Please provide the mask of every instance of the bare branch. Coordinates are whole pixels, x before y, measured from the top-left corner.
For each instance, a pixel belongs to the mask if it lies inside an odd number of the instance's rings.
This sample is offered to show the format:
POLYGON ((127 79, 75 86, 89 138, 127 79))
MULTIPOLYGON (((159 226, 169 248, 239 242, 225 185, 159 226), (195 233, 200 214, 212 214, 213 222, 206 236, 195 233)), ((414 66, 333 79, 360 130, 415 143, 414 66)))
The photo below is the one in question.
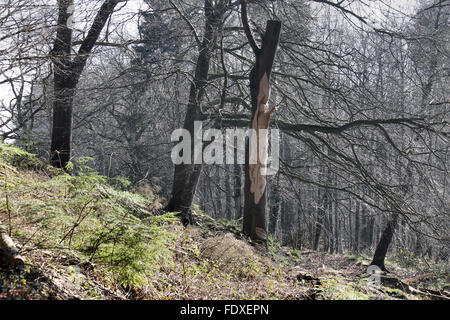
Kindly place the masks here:
POLYGON ((259 54, 261 50, 256 43, 249 25, 248 19, 247 6, 248 1, 246 0, 242 0, 241 3, 241 18, 244 30, 247 38, 252 49, 255 54, 256 55, 260 55, 259 54))

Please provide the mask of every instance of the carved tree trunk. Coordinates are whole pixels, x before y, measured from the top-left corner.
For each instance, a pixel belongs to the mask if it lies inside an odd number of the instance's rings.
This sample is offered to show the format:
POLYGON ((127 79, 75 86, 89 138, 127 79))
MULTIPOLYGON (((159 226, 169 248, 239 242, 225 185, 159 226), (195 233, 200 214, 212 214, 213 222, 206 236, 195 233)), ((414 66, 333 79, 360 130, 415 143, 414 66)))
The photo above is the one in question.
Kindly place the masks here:
POLYGON ((267 164, 268 144, 268 136, 260 133, 265 132, 260 129, 268 129, 270 119, 270 115, 274 108, 269 111, 267 103, 269 99, 270 91, 270 76, 279 40, 281 27, 281 23, 278 21, 268 20, 265 33, 263 37, 261 49, 258 47, 253 37, 248 23, 247 10, 247 1, 243 0, 241 4, 242 21, 247 37, 255 55, 255 64, 250 74, 250 88, 252 111, 252 119, 251 128, 254 130, 246 146, 244 214, 243 225, 243 232, 251 237, 251 239, 265 241, 267 237, 266 179, 264 170, 267 164))

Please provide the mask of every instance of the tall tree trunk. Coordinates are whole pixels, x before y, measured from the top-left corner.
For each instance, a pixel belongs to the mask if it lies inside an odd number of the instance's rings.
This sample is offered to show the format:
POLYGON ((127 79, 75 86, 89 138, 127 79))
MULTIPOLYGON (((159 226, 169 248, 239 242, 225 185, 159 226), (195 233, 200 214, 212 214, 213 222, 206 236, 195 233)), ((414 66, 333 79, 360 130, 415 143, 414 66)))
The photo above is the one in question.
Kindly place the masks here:
POLYGON ((371 248, 373 243, 374 233, 374 217, 369 217, 368 227, 367 244, 368 247, 371 248))
POLYGON ((328 208, 328 214, 329 218, 328 227, 329 234, 328 232, 329 246, 329 253, 332 254, 333 254, 335 249, 334 234, 333 214, 333 204, 329 198, 327 206, 328 208))
POLYGON ((392 240, 393 236, 397 223, 398 218, 398 214, 394 214, 387 224, 385 228, 382 233, 380 240, 376 248, 371 265, 377 265, 381 270, 387 271, 385 267, 385 258, 390 244, 392 240))
POLYGON ((334 207, 335 219, 334 238, 335 236, 335 249, 336 253, 340 254, 342 250, 341 249, 341 239, 340 237, 342 233, 341 226, 341 220, 338 215, 338 211, 337 206, 338 206, 338 202, 335 197, 334 207))
POLYGON ((365 210, 365 208, 362 204, 360 214, 361 212, 361 219, 360 238, 360 247, 362 251, 365 249, 366 249, 367 239, 367 233, 368 229, 367 220, 367 216, 365 210))
POLYGON ((72 133, 72 122, 73 100, 75 92, 75 81, 72 66, 71 52, 72 50, 72 30, 69 25, 70 16, 74 13, 70 9, 74 4, 74 0, 60 0, 59 4, 57 32, 52 53, 54 69, 54 92, 52 133, 51 144, 51 164, 56 167, 64 168, 71 158, 72 133))
POLYGON ((321 207, 321 203, 320 203, 323 196, 320 188, 319 187, 318 192, 319 206, 317 210, 317 214, 313 244, 313 250, 318 250, 319 246, 320 234, 321 236, 322 228, 324 223, 325 209, 321 207))
POLYGON ((353 251, 354 253, 358 253, 359 252, 360 232, 360 203, 356 201, 355 221, 354 228, 354 232, 353 251))
POLYGON ((105 0, 100 8, 86 37, 83 41, 75 58, 72 61, 72 30, 69 21, 73 13, 72 9, 74 4, 74 0, 60 0, 58 3, 58 23, 56 36, 51 54, 52 61, 54 66, 54 95, 53 110, 52 137, 50 153, 50 161, 53 166, 61 168, 65 168, 71 158, 72 144, 72 124, 73 102, 77 85, 83 70, 95 44, 104 26, 116 7, 120 0, 105 0))
POLYGON ((231 186, 231 182, 232 176, 228 171, 229 167, 227 167, 227 172, 226 172, 224 177, 225 181, 225 187, 226 195, 225 204, 226 206, 225 211, 225 215, 226 219, 230 219, 229 220, 233 218, 232 201, 232 197, 233 191, 231 186))
MULTIPOLYGON (((235 214, 234 218, 237 219, 241 218, 242 214, 242 165, 235 162, 234 167, 234 196, 235 214)), ((237 156, 235 152, 235 157, 237 156)))
POLYGON ((276 184, 272 186, 271 191, 271 200, 269 222, 269 234, 273 236, 275 235, 276 227, 278 219, 281 209, 281 198, 279 182, 281 176, 277 175, 276 180, 276 184))
MULTIPOLYGON (((194 150, 194 121, 201 121, 203 117, 200 106, 202 100, 205 93, 208 77, 211 57, 218 38, 218 32, 223 22, 223 17, 225 10, 225 1, 221 1, 215 6, 211 0, 205 0, 205 15, 206 19, 205 26, 205 31, 202 42, 199 45, 199 51, 193 80, 190 87, 190 93, 183 128, 189 132, 191 137, 191 150, 194 150)), ((184 163, 175 165, 174 178, 171 197, 165 210, 172 211, 177 211, 181 213, 181 219, 184 225, 192 223, 192 219, 191 208, 195 192, 202 169, 202 164, 195 164, 192 157, 192 164, 186 164, 184 163)))
POLYGON ((255 130, 255 134, 250 137, 249 141, 246 145, 246 151, 244 199, 244 209, 243 230, 244 234, 249 235, 251 239, 265 242, 267 238, 266 181, 265 174, 260 172, 266 164, 258 149, 263 148, 262 153, 267 155, 268 147, 268 142, 260 139, 268 139, 259 135, 261 129, 268 129, 270 119, 270 115, 273 109, 269 111, 267 103, 269 99, 270 91, 270 77, 274 60, 278 45, 281 28, 281 23, 278 21, 268 20, 261 48, 257 46, 250 29, 247 14, 247 0, 241 1, 241 14, 244 30, 254 53, 255 57, 255 63, 250 74, 250 90, 252 110, 252 118, 251 128, 255 130), (256 153, 252 155, 252 159, 257 159, 256 164, 250 164, 250 149, 256 153))

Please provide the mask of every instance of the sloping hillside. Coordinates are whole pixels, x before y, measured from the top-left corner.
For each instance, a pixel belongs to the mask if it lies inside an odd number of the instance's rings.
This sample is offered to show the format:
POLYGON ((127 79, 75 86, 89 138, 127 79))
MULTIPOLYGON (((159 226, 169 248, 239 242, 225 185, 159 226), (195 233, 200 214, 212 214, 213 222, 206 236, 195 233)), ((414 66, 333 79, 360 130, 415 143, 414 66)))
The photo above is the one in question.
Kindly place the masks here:
POLYGON ((26 263, 22 270, 16 270, 3 261, 0 267, 0 299, 307 299, 421 299, 446 298, 449 294, 442 289, 448 281, 448 274, 425 276, 423 270, 403 269, 391 264, 391 274, 381 282, 386 285, 379 288, 367 285, 367 260, 343 255, 328 255, 317 252, 292 250, 270 240, 267 247, 251 243, 239 232, 238 223, 231 221, 216 221, 199 210, 195 211, 196 225, 183 228, 175 214, 161 212, 161 200, 146 187, 134 192, 124 191, 127 182, 120 179, 111 180, 92 171, 85 165, 88 159, 82 159, 75 164, 76 174, 71 175, 45 166, 32 155, 16 148, 0 144, 0 176, 1 180, 0 205, 0 223, 11 235, 26 263), (413 289, 410 284, 418 285, 422 282, 441 286, 434 289, 413 289))

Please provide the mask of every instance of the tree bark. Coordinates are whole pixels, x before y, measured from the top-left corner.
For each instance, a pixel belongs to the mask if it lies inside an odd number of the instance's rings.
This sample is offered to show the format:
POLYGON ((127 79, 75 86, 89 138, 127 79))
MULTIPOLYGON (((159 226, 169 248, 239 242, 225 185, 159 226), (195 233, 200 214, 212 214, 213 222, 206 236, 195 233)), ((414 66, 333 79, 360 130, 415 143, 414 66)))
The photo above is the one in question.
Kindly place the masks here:
MULTIPOLYGON (((205 93, 208 77, 211 57, 218 37, 218 32, 223 22, 223 16, 225 12, 225 1, 222 1, 214 6, 212 0, 205 0, 205 15, 206 19, 205 26, 205 31, 202 42, 199 46, 199 53, 194 74, 194 78, 191 84, 188 104, 183 127, 189 132, 192 138, 194 137, 194 121, 202 121, 201 102, 205 93)), ((165 210, 180 212, 182 223, 185 225, 193 223, 192 217, 191 208, 195 192, 202 169, 202 164, 195 164, 192 157, 192 163, 175 165, 174 178, 171 197, 165 210)), ((194 150, 194 139, 191 139, 191 150, 194 150)))
POLYGON ((359 253, 360 239, 360 208, 361 204, 358 202, 356 202, 355 220, 354 229, 353 253, 359 253))
MULTIPOLYGON (((315 229, 313 243, 313 250, 318 250, 319 246, 319 242, 322 229, 324 223, 324 219, 325 211, 320 205, 317 210, 317 215, 315 229)), ((321 192, 321 190, 319 187, 318 192, 318 196, 319 202, 323 196, 321 192)))
POLYGON ((19 255, 19 251, 10 237, 7 232, 4 226, 0 225, 0 250, 9 266, 15 268, 19 268, 19 269, 24 267, 25 262, 24 258, 19 255))
POLYGON ((277 179, 276 184, 272 186, 271 191, 271 200, 269 222, 269 234, 273 236, 275 236, 275 235, 277 224, 281 210, 281 203, 282 201, 280 191, 280 184, 279 186, 280 181, 280 177, 278 174, 276 178, 277 179))
MULTIPOLYGON (((234 169, 234 206, 235 204, 234 217, 236 219, 238 219, 242 217, 242 165, 235 162, 234 169)), ((237 158, 236 153, 235 156, 237 158)))
POLYGON ((51 56, 54 68, 54 93, 53 112, 52 135, 50 154, 50 162, 53 166, 64 169, 71 158, 72 148, 72 125, 73 103, 77 85, 83 70, 95 44, 105 24, 113 12, 115 7, 122 0, 105 0, 98 12, 90 29, 85 39, 82 43, 76 56, 72 61, 72 30, 68 23, 70 18, 73 13, 68 9, 74 5, 74 0, 60 0, 58 10, 58 21, 57 32, 52 51, 51 56))
POLYGON ((52 53, 54 69, 54 90, 53 113, 51 148, 51 164, 56 167, 64 168, 70 160, 71 156, 72 134, 72 121, 73 101, 75 90, 75 79, 71 65, 72 63, 71 55, 72 47, 72 30, 68 25, 68 21, 71 14, 68 12, 70 7, 74 5, 74 0, 60 0, 59 5, 57 32, 52 53))
MULTIPOLYGON (((261 159, 258 151, 256 152, 257 164, 250 164, 250 149, 254 150, 258 150, 258 139, 259 129, 268 129, 270 119, 270 115, 273 110, 269 111, 267 104, 270 93, 270 76, 279 40, 281 28, 281 23, 278 21, 270 20, 267 22, 266 29, 263 39, 261 48, 258 47, 253 37, 248 23, 247 10, 247 0, 241 1, 241 16, 244 30, 255 55, 255 63, 250 74, 250 89, 252 112, 252 119, 251 128, 257 131, 255 136, 251 137, 246 145, 246 155, 245 172, 243 232, 253 240, 261 241, 265 242, 267 238, 267 216, 266 179, 264 174, 261 174, 261 170, 265 164, 263 159, 261 159)), ((268 143, 265 143, 263 152, 267 155, 268 143)))
POLYGON ((376 248, 371 265, 375 265, 379 267, 382 271, 387 271, 385 267, 385 258, 390 244, 392 240, 393 236, 397 223, 398 218, 398 214, 394 214, 394 215, 388 222, 382 234, 379 242, 376 248))
POLYGON ((226 172, 224 177, 225 181, 225 191, 226 189, 225 204, 226 208, 225 209, 225 215, 226 219, 230 220, 233 219, 232 201, 232 197, 233 191, 231 186, 231 182, 232 176, 226 172))

